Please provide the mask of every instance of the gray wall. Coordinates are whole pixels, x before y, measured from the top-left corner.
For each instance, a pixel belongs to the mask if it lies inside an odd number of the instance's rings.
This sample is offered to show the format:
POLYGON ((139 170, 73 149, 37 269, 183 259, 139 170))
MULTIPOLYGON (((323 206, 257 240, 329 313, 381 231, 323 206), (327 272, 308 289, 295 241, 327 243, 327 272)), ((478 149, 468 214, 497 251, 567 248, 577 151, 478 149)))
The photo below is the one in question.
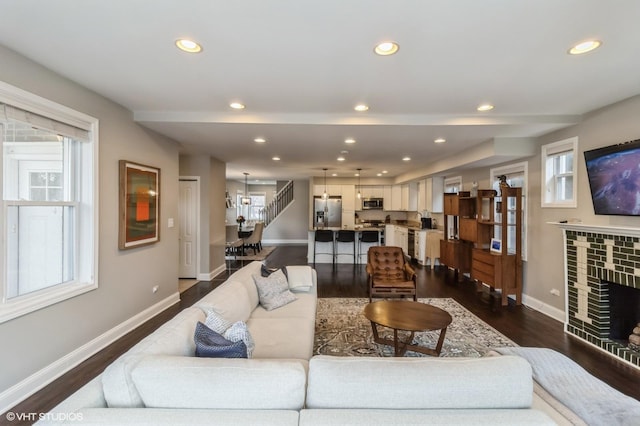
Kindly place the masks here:
MULTIPOLYGON (((585 224, 640 227, 640 217, 606 216, 598 216, 594 214, 583 154, 583 151, 640 138, 640 96, 636 96, 587 114, 580 124, 542 136, 535 141, 537 154, 530 157, 505 163, 494 167, 526 161, 528 165, 528 258, 524 265, 523 290, 526 302, 536 309, 544 311, 549 307, 556 310, 564 311, 565 300, 563 236, 561 230, 556 226, 548 223, 577 217, 585 224), (577 158, 574 166, 578 175, 578 200, 577 208, 541 208, 541 146, 550 143, 570 138, 575 136, 579 137, 577 158), (560 290, 560 296, 554 296, 549 293, 554 288, 560 290)), ((489 177, 489 167, 450 173, 449 177, 461 175, 463 182, 463 190, 470 190, 473 180, 478 181, 480 188, 490 188, 489 177)))
POLYGON ((308 237, 309 215, 309 201, 310 197, 308 180, 294 180, 294 200, 265 230, 263 236, 263 242, 276 244, 297 243, 306 243, 308 237))
POLYGON ((148 131, 132 121, 132 114, 116 104, 32 62, 12 51, 0 46, 0 80, 48 99, 100 119, 99 160, 99 289, 0 324, 0 337, 4 350, 0 351, 0 393, 130 318, 177 292, 178 260, 178 227, 167 228, 167 218, 178 218, 178 147, 176 142, 148 131), (118 162, 121 158, 159 167, 161 171, 161 221, 160 241, 153 245, 122 251, 118 250, 118 162), (159 285, 158 293, 152 293, 153 285, 159 285))
POLYGON ((640 227, 640 217, 602 216, 594 214, 583 154, 584 151, 640 138, 640 95, 626 100, 587 114, 580 124, 544 136, 539 139, 540 146, 575 136, 579 137, 577 162, 574 166, 578 172, 578 199, 577 208, 541 208, 541 174, 541 155, 539 150, 538 155, 529 161, 529 192, 530 196, 529 213, 529 259, 526 277, 528 295, 564 311, 564 260, 562 230, 547 223, 572 218, 580 218, 584 224, 619 226, 640 227), (561 296, 557 297, 550 294, 552 288, 561 289, 561 296))
POLYGON ((226 164, 216 159, 210 158, 210 171, 209 175, 210 183, 210 219, 209 238, 210 242, 209 261, 211 271, 221 271, 225 266, 225 244, 226 240, 225 217, 226 164))

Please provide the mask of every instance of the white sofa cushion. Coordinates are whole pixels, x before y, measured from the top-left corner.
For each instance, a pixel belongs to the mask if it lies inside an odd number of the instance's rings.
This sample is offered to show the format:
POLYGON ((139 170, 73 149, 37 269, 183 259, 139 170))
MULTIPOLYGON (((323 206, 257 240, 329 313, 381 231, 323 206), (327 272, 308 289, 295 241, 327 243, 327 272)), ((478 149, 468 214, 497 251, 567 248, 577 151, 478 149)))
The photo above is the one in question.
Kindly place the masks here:
POLYGON ((197 322, 205 320, 205 314, 201 309, 192 307, 183 310, 157 330, 142 340, 106 368, 102 376, 103 389, 106 402, 109 407, 119 407, 126 408, 143 406, 142 401, 131 379, 131 371, 140 360, 148 355, 155 354, 178 355, 189 357, 194 357, 195 350, 194 334, 197 322))
POLYGON ((192 426, 196 425, 219 426, 236 426, 241 425, 264 426, 298 426, 299 415, 298 411, 284 410, 214 410, 192 409, 186 410, 138 408, 140 409, 89 408, 73 413, 76 417, 83 420, 70 420, 63 422, 40 420, 37 425, 81 424, 86 425, 121 425, 154 426, 164 425, 173 426, 192 426))
POLYGON ((285 358, 301 359, 306 360, 310 359, 313 353, 313 344, 315 328, 315 319, 307 318, 261 318, 257 319, 251 318, 247 324, 255 343, 255 348, 253 354, 253 358, 266 358, 270 359, 285 358))
POLYGON ((297 299, 293 302, 272 311, 268 311, 260 305, 258 305, 251 315, 251 319, 270 318, 270 319, 277 318, 302 318, 315 319, 317 307, 317 297, 314 285, 307 293, 301 293, 295 292, 297 299))
POLYGON ((449 358, 354 358, 323 356, 315 356, 310 360, 307 396, 307 408, 346 408, 415 409, 530 408, 532 403, 533 385, 530 365, 521 357, 449 358))
POLYGON ((165 408, 250 409, 300 410, 303 406, 305 397, 306 376, 305 361, 283 360, 243 359, 221 359, 194 358, 155 355, 146 357, 138 363, 132 372, 132 378, 146 407, 165 408))
POLYGON ((553 421, 542 412, 531 409, 482 409, 428 410, 393 410, 371 409, 309 409, 300 411, 300 426, 331 426, 340 425, 359 426, 382 425, 454 425, 459 426, 476 425, 540 426, 555 425, 553 421))
MULTIPOLYGON (((234 323, 238 321, 247 321, 251 313, 257 305, 253 305, 246 285, 242 281, 237 281, 232 277, 226 281, 203 298, 195 305, 206 311, 211 308, 229 322, 234 323)), ((256 292, 254 283, 250 276, 250 283, 256 292)))

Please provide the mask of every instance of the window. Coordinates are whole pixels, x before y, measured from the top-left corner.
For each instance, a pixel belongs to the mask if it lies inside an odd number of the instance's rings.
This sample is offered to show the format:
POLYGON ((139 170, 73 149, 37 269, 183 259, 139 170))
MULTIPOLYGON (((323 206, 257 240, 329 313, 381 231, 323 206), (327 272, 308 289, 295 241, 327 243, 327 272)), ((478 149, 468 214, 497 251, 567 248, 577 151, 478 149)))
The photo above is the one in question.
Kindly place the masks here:
MULTIPOLYGON (((499 186, 498 176, 503 175, 507 176, 507 182, 512 187, 522 187, 522 260, 527 260, 527 190, 528 174, 528 163, 524 162, 511 165, 490 169, 490 181, 493 189, 500 193, 499 186)), ((514 251, 516 242, 515 234, 511 233, 507 242, 507 247, 503 247, 502 250, 514 251)), ((497 226, 494 229, 494 237, 501 239, 501 227, 497 226)), ((511 204, 507 206, 507 210, 511 212, 515 211, 514 199, 511 204)), ((508 219, 509 223, 514 223, 516 219, 512 217, 508 219)))
POLYGON ((541 198, 542 207, 560 207, 573 208, 577 207, 577 171, 574 166, 575 160, 575 156, 577 152, 578 137, 571 138, 542 146, 542 153, 541 157, 542 165, 542 187, 544 192, 541 198))
POLYGON ((242 205, 241 200, 244 195, 242 192, 238 191, 237 196, 237 208, 238 216, 242 215, 246 220, 251 221, 259 221, 263 220, 262 216, 263 210, 265 206, 266 200, 266 192, 249 192, 248 194, 251 201, 250 205, 242 205))
POLYGON ((266 200, 266 193, 262 192, 250 192, 249 195, 251 199, 251 204, 249 207, 249 214, 248 220, 257 221, 263 220, 262 216, 262 212, 265 206, 266 200))
POLYGON ((462 178, 461 176, 457 176, 455 177, 445 178, 444 183, 444 192, 447 193, 459 193, 462 188, 462 178))
POLYGON ((97 120, 0 82, 0 141, 2 145, 2 181, 3 203, 0 215, 2 222, 3 260, 0 264, 0 323, 96 288, 97 248, 96 214, 97 202, 97 140, 93 139, 97 132, 97 120))

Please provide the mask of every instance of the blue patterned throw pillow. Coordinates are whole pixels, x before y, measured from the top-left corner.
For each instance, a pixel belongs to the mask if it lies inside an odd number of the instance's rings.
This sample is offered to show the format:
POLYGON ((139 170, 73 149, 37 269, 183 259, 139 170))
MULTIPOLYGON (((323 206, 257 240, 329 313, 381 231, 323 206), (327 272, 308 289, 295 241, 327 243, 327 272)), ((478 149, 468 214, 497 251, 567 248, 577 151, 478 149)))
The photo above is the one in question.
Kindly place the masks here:
POLYGON ((198 320, 194 335, 194 339, 196 347, 196 357, 226 358, 247 358, 247 347, 243 341, 233 342, 224 338, 223 336, 207 327, 207 326, 198 320))

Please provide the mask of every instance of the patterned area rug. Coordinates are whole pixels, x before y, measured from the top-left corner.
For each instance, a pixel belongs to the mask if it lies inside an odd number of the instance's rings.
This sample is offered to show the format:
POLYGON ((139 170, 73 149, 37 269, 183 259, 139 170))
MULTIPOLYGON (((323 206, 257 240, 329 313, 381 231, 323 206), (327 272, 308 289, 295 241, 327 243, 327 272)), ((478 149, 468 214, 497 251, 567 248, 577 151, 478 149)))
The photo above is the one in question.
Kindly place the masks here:
MULTIPOLYGON (((314 354, 321 354, 339 356, 393 356, 393 347, 374 343, 370 322, 364 317, 363 310, 369 299, 362 298, 319 298, 317 309, 314 354)), ((445 310, 452 316, 453 320, 447 330, 440 357, 482 357, 493 347, 518 346, 509 339, 487 324, 451 298, 435 298, 429 299, 419 298, 419 302, 431 304, 445 310)), ((434 348, 438 339, 439 331, 416 333, 412 343, 434 348)), ((393 338, 393 330, 378 326, 381 337, 393 338)), ((405 356, 418 357, 426 355, 408 350, 405 356)))

